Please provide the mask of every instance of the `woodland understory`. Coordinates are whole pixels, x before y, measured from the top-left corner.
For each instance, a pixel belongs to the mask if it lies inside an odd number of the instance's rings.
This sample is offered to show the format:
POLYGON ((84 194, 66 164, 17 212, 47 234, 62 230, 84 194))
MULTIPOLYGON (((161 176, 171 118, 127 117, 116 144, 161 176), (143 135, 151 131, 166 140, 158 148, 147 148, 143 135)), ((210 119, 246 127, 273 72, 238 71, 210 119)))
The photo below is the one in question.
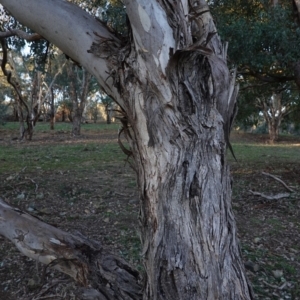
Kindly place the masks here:
MULTIPOLYGON (((5 200, 38 217, 47 222, 70 232, 80 232, 84 235, 99 242, 114 253, 124 258, 135 266, 139 271, 143 272, 139 235, 137 223, 139 204, 134 172, 129 166, 117 145, 117 134, 112 132, 97 134, 85 131, 81 138, 73 139, 67 131, 58 130, 51 135, 47 133, 38 133, 30 144, 11 141, 11 136, 1 135, 0 146, 20 149, 28 167, 12 172, 8 170, 1 172, 0 189, 5 200), (46 158, 34 151, 39 144, 50 148, 62 144, 78 146, 79 155, 84 156, 84 162, 72 172, 59 163, 65 158, 63 154, 50 155, 46 158), (94 160, 94 155, 101 152, 101 146, 115 144, 111 154, 113 158, 103 162, 94 160), (43 160, 51 160, 57 167, 53 170, 43 171, 43 160), (114 159, 118 156, 122 157, 121 162, 114 159)), ((299 277, 300 271, 300 243, 299 224, 300 214, 299 190, 300 182, 299 163, 285 163, 271 156, 262 154, 260 162, 235 162, 230 158, 233 181, 233 205, 243 257, 248 276, 252 283, 257 299, 300 299, 299 277), (291 197, 278 200, 267 200, 251 194, 249 190, 271 195, 288 192, 281 183, 260 173, 264 171, 277 176, 296 191, 291 197)), ((82 287, 69 277, 50 268, 44 270, 41 264, 37 264, 31 259, 22 256, 10 242, 1 237, 0 250, 0 299, 6 300, 71 299, 84 299, 80 293, 82 287)), ((248 141, 261 142, 260 137, 253 139, 253 135, 234 136, 234 140, 243 138, 248 141)), ((1 156, 1 161, 5 162, 5 157, 1 156)), ((290 141, 279 142, 284 144, 290 141)))

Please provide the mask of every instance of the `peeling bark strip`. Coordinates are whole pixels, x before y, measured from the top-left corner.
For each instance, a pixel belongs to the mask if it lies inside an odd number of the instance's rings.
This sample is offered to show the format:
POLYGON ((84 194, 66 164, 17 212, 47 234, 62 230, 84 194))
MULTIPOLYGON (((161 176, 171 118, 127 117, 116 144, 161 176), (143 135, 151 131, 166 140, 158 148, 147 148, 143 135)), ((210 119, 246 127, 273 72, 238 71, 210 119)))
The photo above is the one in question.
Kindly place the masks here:
POLYGON ((84 287, 83 294, 96 295, 101 298, 92 298, 95 299, 141 299, 141 290, 139 273, 122 259, 106 252, 99 243, 89 240, 80 234, 70 234, 43 222, 27 213, 9 205, 0 198, 0 234, 7 238, 25 255, 40 262, 56 269, 72 277, 84 287), (94 289, 87 289, 91 287, 94 289))
MULTIPOLYGON (((82 65, 97 78, 102 88, 121 106, 124 117, 122 122, 135 165, 141 202, 140 216, 144 261, 146 276, 142 299, 157 300, 220 300, 246 300, 254 298, 245 274, 236 235, 236 227, 231 206, 231 192, 230 175, 225 156, 226 148, 229 144, 229 133, 233 119, 238 89, 235 85, 235 71, 229 71, 226 63, 227 45, 222 45, 205 0, 124 0, 129 21, 128 26, 129 37, 122 40, 90 16, 66 1, 54 0, 28 0, 20 5, 19 0, 0 0, 17 19, 60 47, 69 56, 82 65)), ((116 291, 116 299, 129 299, 116 291)), ((136 291, 133 279, 126 285, 136 291)))

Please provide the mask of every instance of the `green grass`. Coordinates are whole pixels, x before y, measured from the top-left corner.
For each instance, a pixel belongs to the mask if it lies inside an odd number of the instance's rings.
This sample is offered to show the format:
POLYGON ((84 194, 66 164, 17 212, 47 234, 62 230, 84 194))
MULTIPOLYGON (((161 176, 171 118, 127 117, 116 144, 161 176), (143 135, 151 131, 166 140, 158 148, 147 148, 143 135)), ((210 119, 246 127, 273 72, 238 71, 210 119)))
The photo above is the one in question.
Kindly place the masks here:
MULTIPOLYGON (((47 170, 66 170, 73 169, 73 170, 105 168, 110 165, 124 161, 126 157, 121 150, 115 141, 101 141, 97 142, 93 141, 86 143, 51 143, 50 145, 47 143, 36 143, 26 142, 0 146, 0 174, 18 172, 24 168, 30 171, 38 169, 47 170)), ((88 131, 97 131, 97 134, 106 133, 116 133, 120 124, 84 124, 82 130, 83 135, 88 131)), ((10 122, 0 129, 3 132, 7 133, 16 131, 18 135, 18 123, 10 122)), ((37 130, 44 131, 47 135, 51 132, 49 128, 49 124, 42 123, 38 123, 37 130)), ((69 131, 71 127, 69 123, 60 123, 56 125, 56 131, 65 130, 69 131)), ((47 142, 47 137, 43 140, 47 142)))
MULTIPOLYGON (((279 163, 288 164, 296 162, 299 162, 300 148, 300 144, 272 145, 265 145, 253 143, 234 143, 232 144, 234 152, 239 164, 255 164, 260 165, 271 164, 272 162, 279 163)), ((230 162, 234 162, 232 155, 228 152, 228 159, 230 162)))
MULTIPOLYGON (((72 123, 68 122, 60 122, 55 124, 54 129, 55 130, 50 131, 50 126, 48 122, 38 122, 35 127, 34 130, 36 132, 46 132, 67 131, 71 131, 72 127, 72 123)), ((91 131, 95 132, 100 131, 106 132, 104 131, 112 131, 116 132, 120 126, 120 124, 118 123, 107 124, 105 123, 89 123, 87 124, 82 124, 81 127, 82 130, 87 132, 91 131)), ((19 131, 19 123, 17 122, 8 122, 3 125, 0 125, 0 132, 9 132, 14 133, 18 135, 19 131)))
POLYGON ((0 174, 8 172, 16 172, 26 167, 28 171, 34 169, 51 170, 57 169, 61 170, 76 169, 96 168, 102 164, 108 164, 112 162, 122 162, 126 157, 122 152, 116 143, 104 144, 91 143, 88 146, 80 144, 58 145, 43 145, 31 145, 21 148, 16 148, 9 146, 0 147, 0 162, 1 160, 0 174))

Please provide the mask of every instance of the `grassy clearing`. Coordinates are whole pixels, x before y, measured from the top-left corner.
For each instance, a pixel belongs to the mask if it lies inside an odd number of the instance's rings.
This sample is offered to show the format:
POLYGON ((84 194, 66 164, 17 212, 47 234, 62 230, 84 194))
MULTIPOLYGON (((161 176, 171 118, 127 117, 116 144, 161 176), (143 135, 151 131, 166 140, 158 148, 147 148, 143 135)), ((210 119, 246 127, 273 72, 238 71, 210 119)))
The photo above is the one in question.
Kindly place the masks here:
MULTIPOLYGON (((38 169, 45 171, 58 169, 64 171, 78 169, 78 171, 91 168, 93 170, 100 168, 107 168, 109 163, 120 163, 125 157, 115 141, 116 140, 100 142, 85 140, 71 140, 69 134, 71 127, 69 123, 60 123, 56 125, 55 131, 50 131, 48 124, 42 123, 38 123, 34 137, 32 142, 17 142, 0 145, 0 174, 5 173, 17 172, 25 168, 30 171, 38 169), (49 136, 40 143, 35 141, 40 132, 49 136), (53 144, 52 138, 56 138, 55 133, 65 132, 64 136, 58 135, 59 140, 53 144)), ((92 133, 100 136, 104 134, 116 134, 119 124, 114 124, 110 125, 104 124, 84 124, 82 130, 83 135, 92 133)), ((18 123, 8 123, 0 129, 7 134, 18 133, 18 123)))
POLYGON ((229 152, 228 159, 231 165, 233 180, 233 204, 242 246, 242 253, 245 261, 249 261, 258 266, 258 270, 247 271, 257 299, 291 299, 295 300, 300 299, 300 271, 299 267, 300 243, 299 237, 300 183, 300 137, 281 137, 279 144, 271 145, 264 143, 268 136, 259 136, 243 134, 234 134, 232 144, 238 163, 234 161, 229 152), (280 183, 262 174, 262 172, 270 173, 278 177, 295 190, 287 199, 269 201, 261 197, 254 196, 248 191, 252 190, 269 195, 274 195, 288 191, 280 183))
MULTIPOLYGON (((18 123, 7 123, 6 127, 0 127, 0 188, 3 192, 1 196, 25 208, 32 202, 46 212, 50 222, 56 223, 62 228, 74 228, 109 245, 125 258, 134 263, 141 270, 140 241, 138 234, 138 196, 136 192, 136 183, 134 174, 125 163, 126 158, 115 141, 119 124, 84 124, 82 128, 82 137, 75 139, 70 136, 71 127, 69 123, 57 123, 55 131, 50 131, 48 124, 39 122, 32 142, 19 142, 10 138, 18 134, 18 123), (26 198, 20 200, 22 193, 26 198)), ((258 299, 300 299, 300 267, 300 248, 299 233, 300 225, 299 208, 299 192, 294 193, 288 200, 269 202, 250 195, 249 190, 271 193, 283 192, 284 188, 272 179, 263 177, 260 172, 265 171, 278 176, 297 191, 300 191, 300 138, 285 139, 276 145, 268 145, 254 135, 239 135, 233 137, 232 144, 238 163, 234 161, 229 152, 228 158, 233 173, 233 204, 239 232, 244 260, 260 265, 258 271, 248 273, 258 299), (282 276, 274 277, 274 271, 282 271, 282 276), (286 281, 286 287, 281 290, 275 287, 281 287, 286 281)), ((19 290, 20 286, 16 286, 11 290, 19 290)), ((2 278, 8 278, 5 273, 2 278)))
MULTIPOLYGON (((233 149, 239 163, 243 165, 252 164, 260 165, 269 164, 287 164, 285 163, 291 164, 299 161, 300 151, 300 144, 295 144, 287 145, 289 144, 281 145, 266 145, 251 143, 245 144, 233 143, 233 149)), ((229 153, 229 161, 233 162, 234 161, 229 153)))
POLYGON ((20 147, 16 148, 11 146, 0 146, 0 158, 1 164, 0 173, 9 173, 18 171, 26 167, 28 170, 32 171, 36 169, 40 169, 45 171, 50 170, 72 170, 76 169, 80 170, 89 168, 93 169, 102 168, 109 163, 118 163, 124 160, 125 156, 120 149, 117 144, 108 144, 88 143, 90 144, 52 145, 36 145, 20 147))
MULTIPOLYGON (((114 132, 118 129, 120 125, 117 123, 108 124, 102 123, 90 123, 86 124, 82 124, 82 128, 83 132, 95 132, 99 131, 102 132, 109 131, 114 132)), ((54 130, 50 130, 49 123, 43 122, 38 122, 35 127, 34 130, 36 132, 41 132, 43 131, 48 132, 67 131, 71 131, 72 127, 72 124, 68 122, 60 122, 55 124, 55 128, 54 130)), ((0 125, 0 134, 2 131, 2 133, 6 132, 18 134, 19 126, 20 125, 16 122, 8 122, 3 125, 0 125)))

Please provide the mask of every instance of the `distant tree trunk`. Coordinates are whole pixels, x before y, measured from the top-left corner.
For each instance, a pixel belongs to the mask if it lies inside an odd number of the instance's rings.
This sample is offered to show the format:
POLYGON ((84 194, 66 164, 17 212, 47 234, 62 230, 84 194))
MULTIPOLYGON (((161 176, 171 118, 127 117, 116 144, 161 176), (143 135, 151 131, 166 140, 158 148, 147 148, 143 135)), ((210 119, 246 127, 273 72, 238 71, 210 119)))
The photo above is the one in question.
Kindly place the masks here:
POLYGON ((34 126, 31 120, 27 117, 26 121, 27 125, 27 126, 24 132, 24 136, 26 140, 31 141, 33 136, 34 128, 34 126))
POLYGON ((16 96, 16 100, 17 112, 19 124, 19 139, 21 140, 23 139, 25 130, 24 119, 22 108, 22 106, 19 99, 18 98, 17 94, 16 96))
POLYGON ((27 112, 26 121, 27 127, 25 130, 25 138, 28 140, 32 140, 32 138, 34 130, 35 125, 41 114, 42 100, 41 76, 41 72, 37 71, 38 72, 35 72, 33 76, 31 92, 29 102, 27 106, 28 107, 27 112))
POLYGON ((112 112, 111 105, 109 104, 105 106, 106 116, 106 122, 107 124, 111 124, 111 116, 112 112))
POLYGON ((18 109, 17 107, 18 105, 16 101, 13 103, 13 121, 15 121, 15 122, 19 120, 18 115, 18 109))
POLYGON ((72 116, 72 135, 76 136, 80 135, 82 118, 87 98, 88 90, 88 86, 91 76, 86 70, 83 70, 83 76, 82 80, 81 85, 76 76, 75 69, 76 66, 73 64, 69 64, 67 68, 68 70, 68 75, 70 80, 69 85, 69 92, 73 107, 72 116))
POLYGON ((279 129, 281 121, 282 120, 274 119, 269 118, 267 121, 268 121, 268 126, 269 138, 269 142, 272 144, 277 141, 278 141, 279 135, 279 129))
POLYGON ((62 122, 65 122, 66 116, 65 110, 63 108, 62 113, 62 122))
POLYGON ((262 110, 264 118, 268 126, 269 139, 269 143, 273 144, 274 142, 278 141, 279 136, 279 132, 280 126, 282 121, 285 116, 292 112, 292 108, 288 105, 282 105, 282 93, 278 94, 274 93, 270 98, 266 98, 262 97, 257 99, 258 107, 262 110))
POLYGON ((55 118, 55 111, 56 113, 55 109, 54 98, 54 93, 53 88, 51 88, 50 95, 50 130, 54 130, 55 118))

